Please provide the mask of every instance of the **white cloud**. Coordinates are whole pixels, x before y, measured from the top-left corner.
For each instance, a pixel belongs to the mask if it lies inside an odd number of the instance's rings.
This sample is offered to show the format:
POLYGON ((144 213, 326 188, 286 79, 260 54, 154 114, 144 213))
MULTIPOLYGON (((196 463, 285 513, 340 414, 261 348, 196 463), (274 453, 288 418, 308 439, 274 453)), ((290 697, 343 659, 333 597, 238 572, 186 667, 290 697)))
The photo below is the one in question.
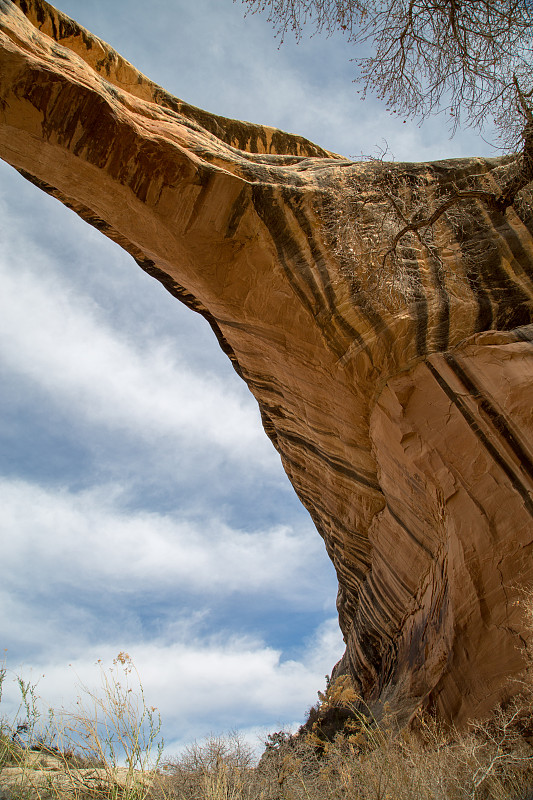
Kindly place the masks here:
POLYGON ((32 588, 36 573, 47 576, 51 586, 72 586, 94 591, 105 585, 107 591, 134 592, 147 589, 168 591, 171 586, 179 586, 181 591, 223 596, 236 592, 249 594, 271 592, 283 597, 306 598, 309 607, 319 607, 333 586, 316 587, 314 575, 324 566, 326 558, 322 542, 311 523, 299 529, 279 525, 252 531, 234 529, 216 517, 193 518, 172 514, 130 510, 122 505, 120 492, 109 487, 78 492, 42 488, 29 482, 0 480, 0 502, 4 530, 17 532, 3 541, 2 556, 5 585, 32 588))
POLYGON ((0 261, 1 294, 0 299, 0 357, 7 368, 31 381, 35 388, 44 391, 70 415, 143 439, 173 439, 175 444, 198 448, 218 448, 225 457, 236 459, 254 457, 256 464, 268 469, 279 469, 279 459, 262 430, 255 401, 214 374, 196 372, 176 350, 171 340, 128 338, 109 326, 93 300, 80 294, 65 280, 57 276, 40 253, 26 249, 23 260, 9 240, 0 261))
MULTIPOLYGON (((261 640, 232 636, 198 640, 185 638, 170 645, 155 643, 145 644, 133 641, 127 642, 127 650, 132 657, 139 674, 147 704, 156 706, 161 714, 170 752, 175 752, 192 739, 205 737, 213 732, 241 729, 250 736, 253 729, 276 730, 303 720, 307 708, 315 702, 317 689, 324 686, 324 677, 342 653, 343 646, 336 621, 332 619, 320 626, 299 659, 283 661, 279 650, 266 646, 261 640)), ((72 708, 81 684, 93 691, 98 691, 101 668, 108 669, 117 653, 107 645, 93 644, 72 660, 58 658, 33 665, 31 670, 22 666, 12 669, 6 682, 3 705, 6 712, 13 714, 17 703, 17 688, 12 679, 16 673, 38 684, 37 692, 45 706, 72 708)))

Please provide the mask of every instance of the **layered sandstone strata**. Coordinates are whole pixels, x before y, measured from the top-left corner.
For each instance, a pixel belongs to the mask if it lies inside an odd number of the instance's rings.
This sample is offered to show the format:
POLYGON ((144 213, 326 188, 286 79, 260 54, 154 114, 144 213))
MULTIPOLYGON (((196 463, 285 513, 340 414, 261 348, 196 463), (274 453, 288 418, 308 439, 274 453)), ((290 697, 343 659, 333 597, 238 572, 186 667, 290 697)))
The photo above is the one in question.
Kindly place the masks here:
POLYGON ((533 226, 526 197, 502 214, 473 199, 464 213, 451 208, 424 236, 406 236, 390 255, 376 257, 391 208, 434 208, 451 189, 497 190, 509 168, 506 160, 468 159, 417 165, 354 163, 300 138, 271 128, 216 117, 172 97, 135 70, 110 47, 42 0, 0 0, 0 157, 127 250, 141 266, 183 302, 206 317, 223 348, 259 403, 265 428, 300 499, 311 514, 336 569, 339 581, 338 610, 347 651, 338 669, 349 671, 368 703, 390 701, 407 715, 422 702, 456 721, 480 713, 509 690, 504 681, 524 664, 524 623, 517 600, 532 580, 533 502, 532 434, 533 338, 533 226))

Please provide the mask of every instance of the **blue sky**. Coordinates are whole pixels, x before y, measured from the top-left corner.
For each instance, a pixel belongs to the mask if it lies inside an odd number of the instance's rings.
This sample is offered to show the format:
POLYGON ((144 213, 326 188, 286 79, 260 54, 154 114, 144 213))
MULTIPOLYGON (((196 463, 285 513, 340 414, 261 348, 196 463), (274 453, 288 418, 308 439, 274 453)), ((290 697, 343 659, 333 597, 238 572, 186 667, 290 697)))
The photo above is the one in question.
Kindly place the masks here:
MULTIPOLYGON (((208 734, 238 729, 253 743, 266 732, 300 723, 343 648, 335 612, 336 580, 321 540, 296 497, 262 428, 253 398, 232 369, 203 320, 181 306, 122 251, 0 161, 0 489, 2 552, 0 643, 10 670, 38 680, 44 703, 68 706, 76 697, 76 682, 98 683, 98 658, 108 665, 119 651, 130 652, 142 677, 148 701, 161 709, 169 753, 208 734)), ((62 0, 57 6, 111 44, 144 73, 184 100, 219 114, 273 125, 308 137, 327 148, 356 158, 387 146, 397 161, 493 153, 472 131, 450 139, 444 119, 434 118, 421 126, 390 116, 376 100, 361 102, 352 81, 351 51, 338 36, 278 44, 268 22, 229 0, 151 0, 62 0)), ((3 704, 14 696, 11 683, 3 704)))

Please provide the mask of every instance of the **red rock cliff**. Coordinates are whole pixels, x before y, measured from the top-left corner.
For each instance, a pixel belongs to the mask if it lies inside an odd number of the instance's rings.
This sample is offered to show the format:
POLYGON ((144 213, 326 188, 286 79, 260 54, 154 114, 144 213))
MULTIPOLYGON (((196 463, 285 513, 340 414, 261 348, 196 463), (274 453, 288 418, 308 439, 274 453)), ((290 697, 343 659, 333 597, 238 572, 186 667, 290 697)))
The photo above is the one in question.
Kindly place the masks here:
POLYGON ((222 347, 259 402, 265 429, 279 453, 287 474, 325 542, 339 578, 338 610, 347 650, 338 670, 349 670, 365 698, 375 704, 388 700, 406 714, 422 703, 457 721, 484 711, 508 690, 503 680, 523 668, 523 622, 516 600, 533 579, 533 445, 533 225, 527 202, 502 214, 472 200, 465 215, 445 214, 434 224, 429 241, 408 236, 388 259, 375 260, 371 245, 386 235, 388 187, 396 187, 393 201, 432 209, 450 188, 497 189, 508 166, 505 160, 470 159, 422 164, 386 165, 350 162, 299 137, 270 128, 216 117, 176 99, 141 75, 110 47, 42 0, 0 0, 0 157, 118 243, 173 294, 208 319, 222 347))

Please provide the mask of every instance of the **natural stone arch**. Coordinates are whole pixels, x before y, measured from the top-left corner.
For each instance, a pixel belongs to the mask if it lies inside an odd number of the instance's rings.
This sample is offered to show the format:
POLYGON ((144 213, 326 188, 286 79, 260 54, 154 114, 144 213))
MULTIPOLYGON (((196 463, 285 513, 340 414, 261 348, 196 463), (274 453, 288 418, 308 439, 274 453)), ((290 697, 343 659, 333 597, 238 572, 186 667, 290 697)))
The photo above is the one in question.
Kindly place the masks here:
POLYGON ((398 200, 432 208, 452 188, 484 191, 501 185, 506 159, 469 159, 405 165, 354 163, 298 137, 274 129, 216 117, 177 100, 143 76, 104 43, 42 0, 0 0, 0 157, 118 243, 180 300, 206 317, 227 355, 258 401, 265 429, 280 454, 287 475, 323 537, 339 579, 338 615, 348 649, 337 670, 350 672, 366 701, 376 706, 387 699, 407 717, 419 704, 432 704, 444 717, 459 720, 481 713, 503 696, 502 673, 513 674, 523 668, 523 622, 515 599, 532 577, 533 490, 531 389, 533 374, 533 228, 527 207, 502 213, 473 198, 466 217, 440 216, 427 242, 414 236, 398 247, 392 272, 375 275, 381 263, 372 259, 372 242, 383 235, 384 199, 376 191, 376 175, 385 169, 396 178, 398 200))

